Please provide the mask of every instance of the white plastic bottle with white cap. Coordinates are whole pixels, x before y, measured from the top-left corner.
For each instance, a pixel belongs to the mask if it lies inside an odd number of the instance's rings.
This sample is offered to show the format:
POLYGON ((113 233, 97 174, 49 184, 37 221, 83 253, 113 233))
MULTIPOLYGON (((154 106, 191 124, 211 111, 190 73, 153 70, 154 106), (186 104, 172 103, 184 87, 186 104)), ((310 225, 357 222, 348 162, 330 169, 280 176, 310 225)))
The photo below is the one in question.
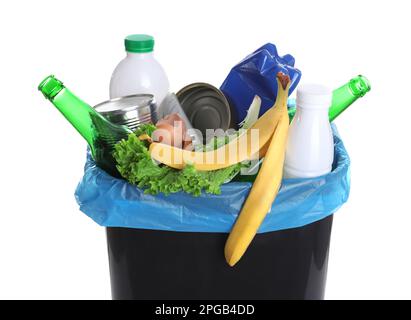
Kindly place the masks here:
POLYGON ((324 86, 315 84, 306 84, 300 86, 297 91, 296 112, 294 117, 290 126, 285 158, 284 173, 284 178, 308 178, 321 176, 331 172, 334 155, 334 144, 332 131, 329 120, 328 114, 332 101, 332 91, 328 88, 324 86))
POLYGON ((162 101, 168 93, 169 89, 169 81, 162 67, 154 57, 153 51, 154 47, 154 37, 142 34, 134 34, 126 37, 124 42, 127 55, 117 66, 113 73, 110 84, 110 99, 136 94, 153 94, 157 105, 160 105, 162 101))

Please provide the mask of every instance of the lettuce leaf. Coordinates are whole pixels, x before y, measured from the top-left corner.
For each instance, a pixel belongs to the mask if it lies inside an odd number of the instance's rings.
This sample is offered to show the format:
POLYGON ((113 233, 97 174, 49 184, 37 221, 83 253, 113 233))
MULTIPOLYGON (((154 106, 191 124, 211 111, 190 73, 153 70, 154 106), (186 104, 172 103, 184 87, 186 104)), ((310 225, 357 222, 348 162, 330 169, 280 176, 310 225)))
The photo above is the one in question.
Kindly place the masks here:
POLYGON ((203 192, 215 194, 220 194, 222 184, 233 177, 240 171, 243 166, 242 164, 237 164, 224 169, 206 172, 204 171, 198 171, 191 165, 187 165, 183 170, 177 170, 164 165, 159 165, 153 162, 148 151, 148 143, 145 141, 141 141, 137 138, 143 134, 147 134, 151 136, 156 127, 150 124, 142 126, 133 133, 129 135, 127 140, 122 140, 116 144, 113 155, 117 163, 117 168, 121 175, 129 182, 145 190, 145 193, 154 194, 162 193, 167 194, 183 191, 198 197, 203 192))

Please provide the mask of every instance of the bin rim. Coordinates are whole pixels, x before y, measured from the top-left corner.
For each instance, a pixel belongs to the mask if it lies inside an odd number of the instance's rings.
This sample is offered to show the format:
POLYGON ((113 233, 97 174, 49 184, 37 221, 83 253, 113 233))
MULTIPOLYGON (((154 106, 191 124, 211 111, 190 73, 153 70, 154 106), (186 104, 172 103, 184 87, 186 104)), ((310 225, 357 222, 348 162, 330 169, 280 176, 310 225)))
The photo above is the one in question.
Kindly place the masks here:
MULTIPOLYGON (((88 151, 84 174, 75 191, 75 197, 81 211, 102 227, 119 227, 184 232, 206 232, 229 233, 252 186, 251 182, 231 182, 221 186, 221 195, 206 194, 202 193, 198 198, 182 192, 168 195, 161 194, 155 195, 144 194, 143 190, 123 180, 112 177, 97 166, 88 151)), ((263 233, 299 227, 321 220, 334 213, 348 200, 350 188, 350 159, 335 125, 332 125, 334 135, 335 151, 333 170, 328 174, 320 177, 305 179, 284 179, 276 199, 258 232, 263 233)))

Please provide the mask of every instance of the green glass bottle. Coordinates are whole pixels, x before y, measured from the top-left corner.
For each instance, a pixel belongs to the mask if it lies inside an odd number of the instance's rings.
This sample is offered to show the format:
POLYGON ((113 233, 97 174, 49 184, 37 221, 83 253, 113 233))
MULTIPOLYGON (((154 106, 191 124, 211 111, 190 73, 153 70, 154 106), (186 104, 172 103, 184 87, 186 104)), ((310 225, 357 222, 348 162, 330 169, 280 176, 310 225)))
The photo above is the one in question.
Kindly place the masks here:
MULTIPOLYGON (((333 91, 333 97, 332 104, 329 110, 329 118, 331 122, 359 98, 364 96, 368 92, 371 90, 371 85, 367 78, 361 75, 360 75, 350 80, 348 83, 333 91)), ((292 120, 296 111, 296 108, 289 108, 288 113, 289 113, 290 121, 292 120)))
POLYGON ((63 83, 51 75, 42 81, 38 88, 48 100, 50 100, 54 105, 75 128, 87 142, 90 148, 92 156, 98 166, 113 176, 120 177, 116 167, 115 161, 112 155, 115 144, 122 139, 127 137, 131 130, 124 126, 114 124, 107 120, 90 106, 77 97, 63 85, 63 83))

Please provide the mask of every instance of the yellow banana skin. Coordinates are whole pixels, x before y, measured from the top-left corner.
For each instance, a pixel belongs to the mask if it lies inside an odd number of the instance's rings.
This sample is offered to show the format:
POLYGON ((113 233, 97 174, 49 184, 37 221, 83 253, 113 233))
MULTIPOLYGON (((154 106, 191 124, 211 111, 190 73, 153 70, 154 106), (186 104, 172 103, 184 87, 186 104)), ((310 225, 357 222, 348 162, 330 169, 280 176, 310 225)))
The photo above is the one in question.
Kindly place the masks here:
POLYGON ((240 162, 250 159, 261 150, 265 153, 265 149, 272 137, 279 119, 280 113, 273 107, 257 120, 255 124, 242 135, 223 146, 215 150, 206 152, 198 152, 185 150, 161 143, 151 143, 149 150, 150 154, 153 159, 170 167, 177 169, 183 169, 187 163, 193 164, 197 171, 210 171, 225 168, 240 162), (258 130, 259 134, 259 144, 251 143, 252 139, 253 130, 258 130), (238 147, 243 141, 246 147, 242 150, 238 147))
MULTIPOLYGON (((251 243, 264 219, 269 211, 273 203, 281 185, 286 144, 288 132, 289 120, 287 109, 287 100, 290 83, 289 77, 282 74, 277 74, 278 89, 278 93, 276 102, 273 108, 278 114, 275 118, 279 120, 265 155, 264 161, 255 181, 248 197, 234 226, 229 236, 225 246, 225 257, 227 262, 230 266, 234 266, 242 257, 251 243)), ((260 150, 260 155, 262 154, 264 150, 260 150)))

